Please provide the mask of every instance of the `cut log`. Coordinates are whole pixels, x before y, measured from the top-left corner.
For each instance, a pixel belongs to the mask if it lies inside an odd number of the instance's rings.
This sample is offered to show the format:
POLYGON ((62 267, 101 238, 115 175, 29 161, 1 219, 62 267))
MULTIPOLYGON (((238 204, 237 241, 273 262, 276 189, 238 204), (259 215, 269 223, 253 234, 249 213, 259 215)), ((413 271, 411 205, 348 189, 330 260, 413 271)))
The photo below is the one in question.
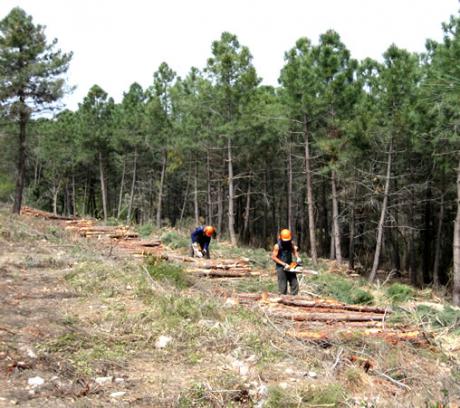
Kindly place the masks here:
POLYGON ((198 276, 219 277, 233 277, 237 278, 242 277, 246 277, 251 276, 249 271, 244 271, 222 270, 213 270, 193 268, 189 268, 185 271, 197 274, 198 276))
POLYGON ((341 304, 333 304, 320 302, 316 301, 306 300, 298 300, 294 298, 283 297, 275 301, 281 304, 292 306, 309 308, 308 307, 322 308, 344 310, 355 311, 359 312, 382 313, 391 313, 391 309, 389 309, 378 307, 353 305, 341 304))
POLYGON ((271 316, 290 320, 303 321, 350 321, 352 322, 382 320, 382 315, 376 314, 354 313, 292 313, 284 311, 268 311, 271 316))

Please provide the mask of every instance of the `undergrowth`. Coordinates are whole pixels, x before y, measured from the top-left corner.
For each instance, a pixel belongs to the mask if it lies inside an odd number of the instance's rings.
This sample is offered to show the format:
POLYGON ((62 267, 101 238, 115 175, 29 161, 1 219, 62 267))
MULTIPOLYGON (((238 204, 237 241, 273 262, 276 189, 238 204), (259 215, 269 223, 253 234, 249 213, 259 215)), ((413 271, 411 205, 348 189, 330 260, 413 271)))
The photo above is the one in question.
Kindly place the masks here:
POLYGON ((350 281, 336 274, 322 273, 313 277, 310 282, 315 286, 316 293, 322 295, 332 297, 342 302, 350 304, 371 304, 375 301, 373 295, 359 286, 361 282, 350 281))

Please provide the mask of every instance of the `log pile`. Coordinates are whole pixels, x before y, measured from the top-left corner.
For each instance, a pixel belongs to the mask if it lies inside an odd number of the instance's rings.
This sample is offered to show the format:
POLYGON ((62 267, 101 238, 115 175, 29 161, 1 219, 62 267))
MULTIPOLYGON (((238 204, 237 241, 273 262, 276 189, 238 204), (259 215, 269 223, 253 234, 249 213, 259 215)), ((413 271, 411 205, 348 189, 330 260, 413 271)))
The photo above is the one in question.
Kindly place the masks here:
POLYGON ((260 272, 254 272, 251 267, 247 258, 233 259, 207 259, 175 255, 173 254, 164 254, 162 258, 169 261, 182 263, 186 271, 200 277, 221 278, 236 278, 258 276, 260 272))
POLYGON ((27 215, 29 216, 42 218, 52 220, 74 220, 75 218, 76 217, 71 217, 58 215, 48 212, 40 210, 25 206, 21 206, 21 215, 27 215))
POLYGON ((263 311, 267 318, 279 323, 290 322, 290 327, 285 334, 300 340, 319 341, 338 339, 352 339, 356 336, 371 337, 377 337, 394 344, 400 341, 408 341, 415 345, 427 345, 428 341, 424 333, 418 329, 389 324, 385 319, 393 312, 388 308, 343 304, 336 301, 313 299, 297 296, 281 296, 265 293, 243 293, 225 294, 225 296, 231 298, 234 304, 241 304, 258 308, 263 311))
POLYGON ((142 256, 152 255, 157 256, 161 256, 163 249, 162 245, 160 240, 150 240, 128 239, 120 239, 116 241, 117 248, 121 249, 124 252, 135 255, 142 256))

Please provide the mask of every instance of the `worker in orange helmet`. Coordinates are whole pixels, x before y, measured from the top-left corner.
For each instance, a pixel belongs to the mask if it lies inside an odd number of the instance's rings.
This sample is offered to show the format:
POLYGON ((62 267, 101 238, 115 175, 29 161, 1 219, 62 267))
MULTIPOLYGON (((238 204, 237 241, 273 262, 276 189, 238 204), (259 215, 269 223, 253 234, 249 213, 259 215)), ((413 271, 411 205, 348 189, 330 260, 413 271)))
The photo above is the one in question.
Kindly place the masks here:
POLYGON ((200 258, 204 257, 210 259, 209 247, 211 239, 216 237, 216 230, 213 226, 207 225, 197 227, 191 234, 191 242, 192 240, 191 249, 191 257, 195 256, 200 258))
POLYGON ((279 294, 287 294, 288 282, 290 286, 290 295, 297 295, 299 290, 299 286, 296 273, 290 270, 290 265, 293 261, 293 257, 295 257, 297 263, 300 264, 301 260, 298 253, 297 247, 292 240, 292 235, 289 229, 282 229, 279 234, 277 243, 274 245, 271 257, 271 259, 275 262, 278 281, 279 294))

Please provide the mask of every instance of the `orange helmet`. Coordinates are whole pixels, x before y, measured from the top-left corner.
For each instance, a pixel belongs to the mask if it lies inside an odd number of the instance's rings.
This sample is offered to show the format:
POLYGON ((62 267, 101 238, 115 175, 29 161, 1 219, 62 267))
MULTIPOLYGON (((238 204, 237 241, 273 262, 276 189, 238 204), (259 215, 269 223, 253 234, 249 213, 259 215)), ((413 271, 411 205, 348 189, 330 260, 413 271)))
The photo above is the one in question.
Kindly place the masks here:
POLYGON ((216 231, 214 227, 212 226, 205 226, 204 230, 204 234, 209 237, 212 237, 215 233, 216 231))
POLYGON ((293 238, 292 237, 290 230, 286 229, 282 229, 280 232, 280 239, 283 241, 289 241, 293 238))

